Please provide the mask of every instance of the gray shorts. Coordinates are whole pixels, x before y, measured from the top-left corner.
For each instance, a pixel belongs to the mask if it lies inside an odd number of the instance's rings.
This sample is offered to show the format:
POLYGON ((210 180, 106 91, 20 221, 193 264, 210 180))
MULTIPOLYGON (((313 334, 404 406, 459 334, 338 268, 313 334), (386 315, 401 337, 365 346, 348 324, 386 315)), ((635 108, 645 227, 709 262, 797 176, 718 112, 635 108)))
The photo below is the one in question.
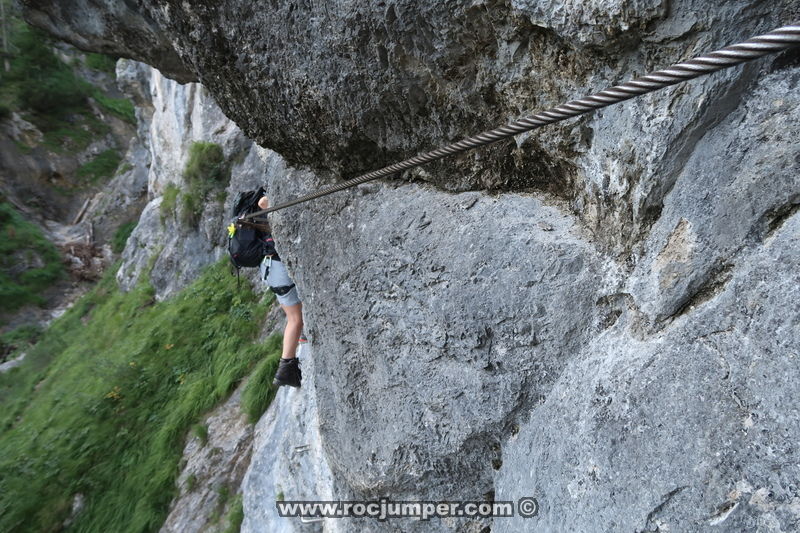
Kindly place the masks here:
MULTIPOLYGON (((270 287, 282 287, 294 285, 282 261, 273 261, 267 256, 260 266, 261 279, 270 287)), ((279 304, 286 306, 292 306, 301 303, 296 286, 293 286, 290 291, 282 295, 275 294, 279 304)))

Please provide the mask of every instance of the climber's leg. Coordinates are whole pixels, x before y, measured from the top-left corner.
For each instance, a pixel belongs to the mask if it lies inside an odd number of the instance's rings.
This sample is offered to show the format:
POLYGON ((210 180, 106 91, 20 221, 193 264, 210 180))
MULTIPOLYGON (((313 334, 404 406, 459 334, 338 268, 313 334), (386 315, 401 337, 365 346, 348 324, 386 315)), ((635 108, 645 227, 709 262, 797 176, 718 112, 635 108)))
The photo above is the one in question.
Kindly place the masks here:
POLYGON ((299 339, 303 327, 302 308, 302 302, 291 306, 281 305, 287 317, 287 321, 284 333, 282 358, 289 359, 295 357, 299 339))

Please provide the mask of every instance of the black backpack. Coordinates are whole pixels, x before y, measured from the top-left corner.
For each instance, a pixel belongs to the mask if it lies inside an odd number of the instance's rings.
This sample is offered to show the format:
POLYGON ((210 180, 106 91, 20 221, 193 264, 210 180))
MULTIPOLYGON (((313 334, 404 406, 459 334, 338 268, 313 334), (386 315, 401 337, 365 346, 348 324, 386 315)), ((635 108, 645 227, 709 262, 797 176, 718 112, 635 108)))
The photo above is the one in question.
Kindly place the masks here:
POLYGON ((238 272, 240 268, 247 268, 258 267, 266 255, 275 255, 274 244, 267 224, 241 221, 240 217, 259 211, 258 200, 265 195, 265 189, 261 186, 258 190, 241 192, 233 206, 232 215, 234 219, 228 229, 229 242, 228 247, 231 262, 238 272))

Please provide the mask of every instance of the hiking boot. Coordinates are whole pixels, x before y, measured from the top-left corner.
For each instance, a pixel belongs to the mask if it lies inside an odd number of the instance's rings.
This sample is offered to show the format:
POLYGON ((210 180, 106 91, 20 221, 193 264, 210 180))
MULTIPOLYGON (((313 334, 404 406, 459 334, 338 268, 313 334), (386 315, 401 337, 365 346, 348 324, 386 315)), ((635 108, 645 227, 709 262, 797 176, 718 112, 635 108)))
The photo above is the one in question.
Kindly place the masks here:
POLYGON ((287 359, 281 358, 272 384, 279 387, 285 385, 295 387, 301 387, 301 372, 298 359, 296 358, 287 359))

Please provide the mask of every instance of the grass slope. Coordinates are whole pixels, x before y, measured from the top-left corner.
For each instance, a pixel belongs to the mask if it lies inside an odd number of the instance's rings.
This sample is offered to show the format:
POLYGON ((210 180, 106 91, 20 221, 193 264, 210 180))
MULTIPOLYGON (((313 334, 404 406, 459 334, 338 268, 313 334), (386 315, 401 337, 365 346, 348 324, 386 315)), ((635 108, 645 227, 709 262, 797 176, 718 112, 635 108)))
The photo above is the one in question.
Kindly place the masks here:
POLYGON ((256 295, 246 286, 239 289, 223 263, 218 263, 176 297, 156 303, 152 288, 144 283, 128 294, 117 290, 112 270, 93 290, 50 327, 29 351, 22 366, 0 376, 0 498, 0 531, 57 531, 68 516, 75 493, 85 496, 85 507, 68 529, 91 532, 154 532, 161 526, 173 496, 185 435, 204 413, 222 401, 243 378, 252 373, 243 407, 252 415, 263 412, 269 399, 270 372, 280 356, 280 338, 273 337, 264 344, 253 343, 272 297, 256 295))

